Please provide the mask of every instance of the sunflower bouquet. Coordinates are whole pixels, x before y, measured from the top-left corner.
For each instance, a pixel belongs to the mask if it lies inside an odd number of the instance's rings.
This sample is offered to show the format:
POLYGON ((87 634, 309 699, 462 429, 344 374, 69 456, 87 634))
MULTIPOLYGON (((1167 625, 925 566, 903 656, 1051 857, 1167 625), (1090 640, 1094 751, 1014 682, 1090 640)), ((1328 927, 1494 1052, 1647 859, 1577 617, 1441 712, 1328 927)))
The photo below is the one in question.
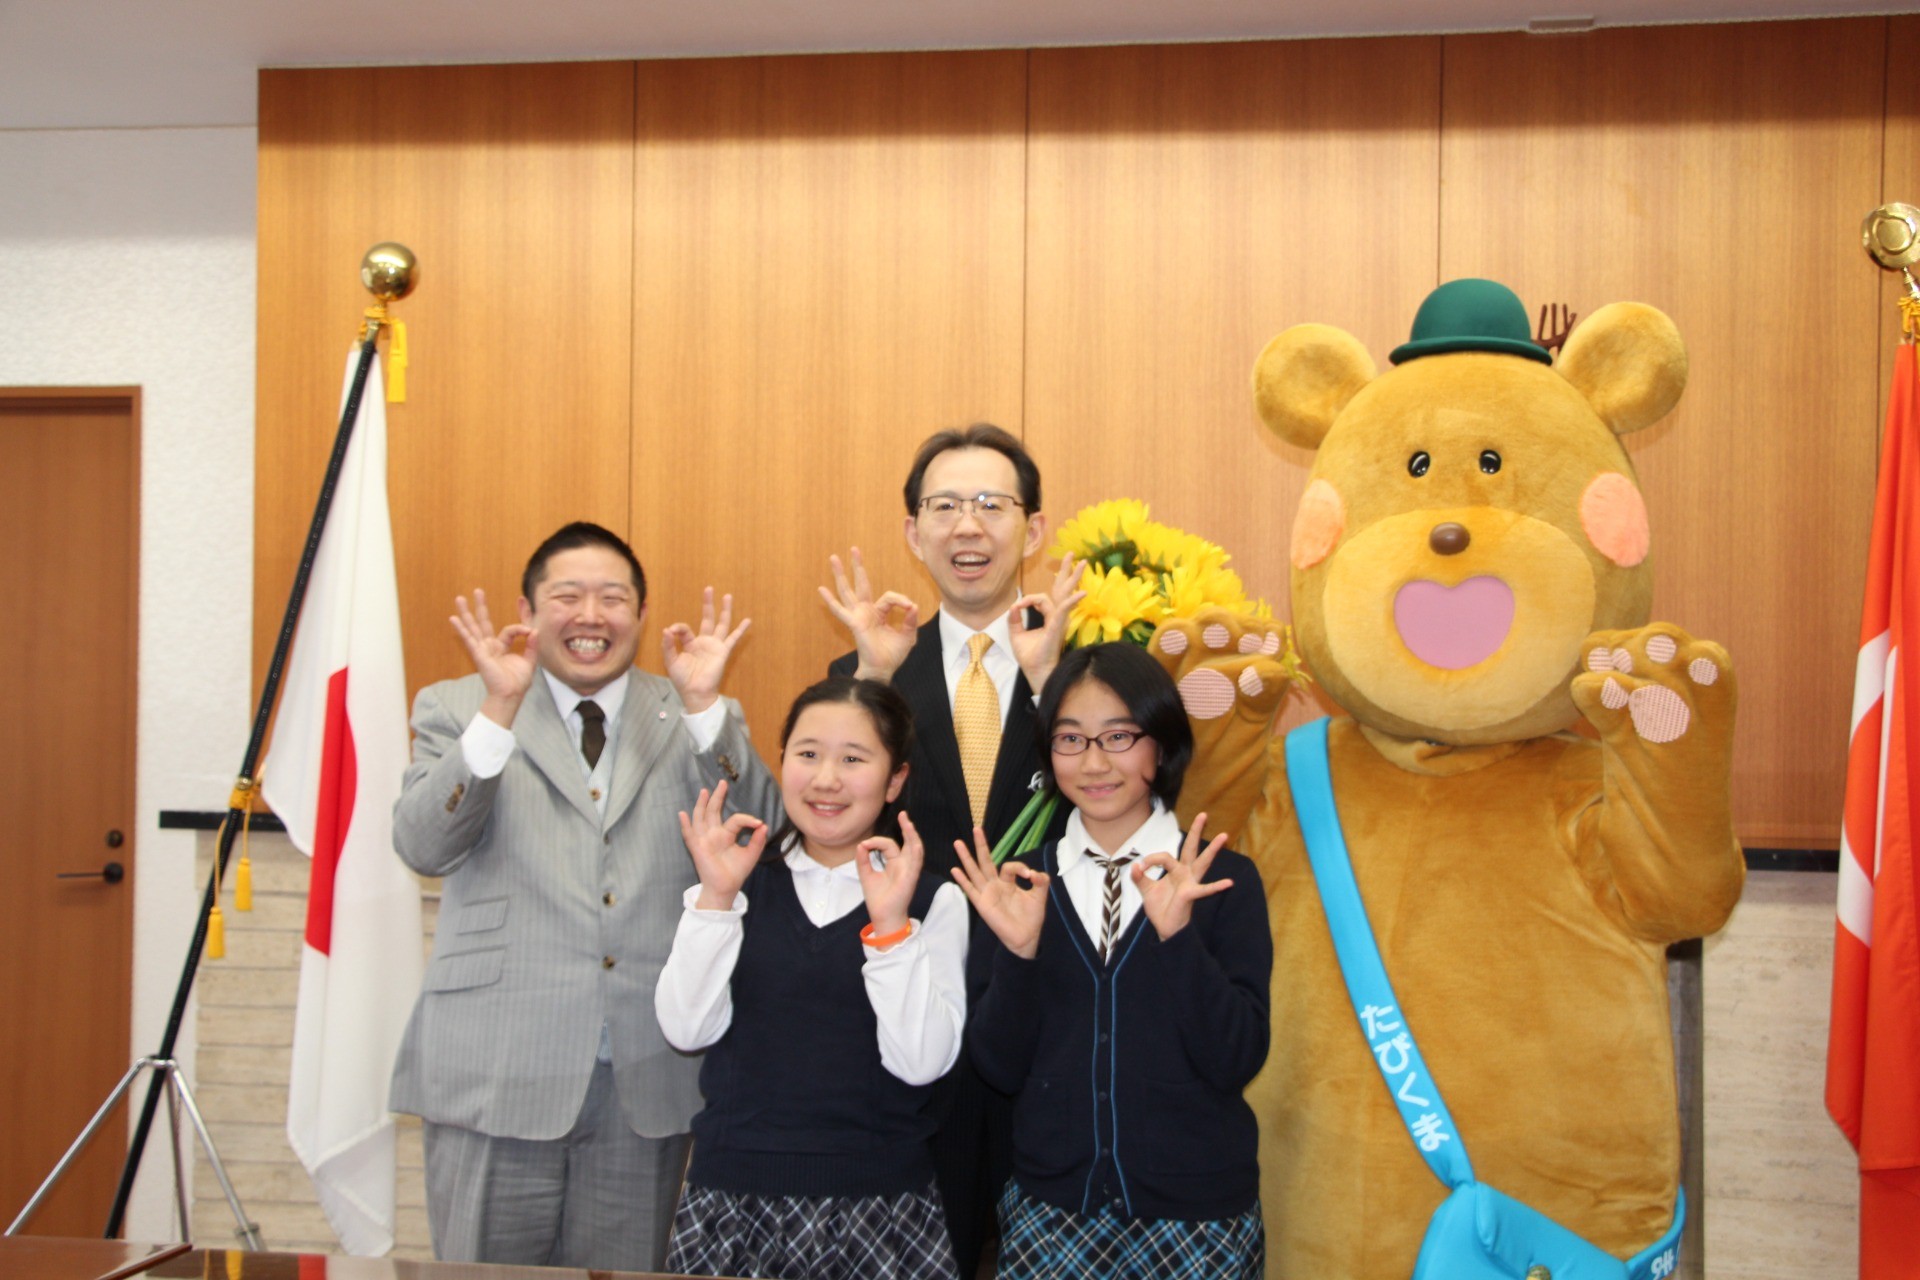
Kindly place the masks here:
MULTIPOLYGON (((1084 566, 1078 588, 1086 594, 1069 614, 1064 644, 1070 649, 1123 640, 1145 647, 1163 621, 1192 618, 1209 606, 1260 619, 1273 618, 1267 601, 1249 597, 1238 574, 1228 567, 1231 557, 1223 548, 1195 535, 1151 519, 1147 504, 1135 499, 1113 499, 1084 508, 1062 526, 1049 554, 1061 559, 1071 555, 1084 566)), ((1037 791, 994 849, 995 863, 1036 846, 1057 807, 1058 795, 1037 791)), ((1293 643, 1291 627, 1281 624, 1281 647, 1276 657, 1289 681, 1300 687, 1309 682, 1293 643)))

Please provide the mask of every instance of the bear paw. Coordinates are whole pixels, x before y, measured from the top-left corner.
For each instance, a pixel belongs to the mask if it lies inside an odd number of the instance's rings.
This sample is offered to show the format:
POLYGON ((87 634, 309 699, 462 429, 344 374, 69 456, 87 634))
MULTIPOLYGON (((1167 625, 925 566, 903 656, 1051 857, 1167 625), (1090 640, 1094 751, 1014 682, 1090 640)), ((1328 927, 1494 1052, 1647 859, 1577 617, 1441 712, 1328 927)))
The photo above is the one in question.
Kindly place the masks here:
POLYGON ((1197 722, 1215 721, 1234 712, 1266 722, 1284 700, 1291 687, 1279 657, 1284 647, 1284 625, 1220 609, 1207 609, 1192 618, 1163 621, 1153 636, 1148 648, 1176 682, 1189 718, 1197 722))
POLYGON ((1583 672, 1574 678, 1572 690, 1576 705, 1605 738, 1615 738, 1628 732, 1642 741, 1655 744, 1675 743, 1697 729, 1704 715, 1720 737, 1729 730, 1734 695, 1731 660, 1719 645, 1695 639, 1671 624, 1657 623, 1633 630, 1592 633, 1584 647, 1583 672))

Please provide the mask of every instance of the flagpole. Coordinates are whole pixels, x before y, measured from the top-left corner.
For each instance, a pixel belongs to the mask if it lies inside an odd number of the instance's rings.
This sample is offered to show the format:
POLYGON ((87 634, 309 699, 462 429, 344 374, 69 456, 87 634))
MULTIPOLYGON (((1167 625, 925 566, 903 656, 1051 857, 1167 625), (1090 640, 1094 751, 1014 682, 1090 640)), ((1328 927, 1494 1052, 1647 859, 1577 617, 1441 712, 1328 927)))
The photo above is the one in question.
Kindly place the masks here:
MULTIPOLYGON (((217 848, 157 1057, 171 1061, 208 933, 209 921, 237 831, 245 821, 256 784, 255 771, 343 464, 359 414, 368 373, 377 357, 380 331, 387 322, 387 305, 410 294, 417 283, 417 261, 404 246, 385 242, 368 251, 361 266, 361 281, 377 301, 367 311, 361 332, 359 356, 305 544, 287 602, 226 817, 220 829, 217 848)), ((120 1236, 128 1200, 163 1093, 164 1081, 157 1075, 150 1083, 135 1132, 130 1143, 104 1234, 109 1240, 120 1236)), ((258 1249, 257 1228, 248 1243, 258 1249)), ((253 1224, 242 1222, 242 1235, 253 1224)))

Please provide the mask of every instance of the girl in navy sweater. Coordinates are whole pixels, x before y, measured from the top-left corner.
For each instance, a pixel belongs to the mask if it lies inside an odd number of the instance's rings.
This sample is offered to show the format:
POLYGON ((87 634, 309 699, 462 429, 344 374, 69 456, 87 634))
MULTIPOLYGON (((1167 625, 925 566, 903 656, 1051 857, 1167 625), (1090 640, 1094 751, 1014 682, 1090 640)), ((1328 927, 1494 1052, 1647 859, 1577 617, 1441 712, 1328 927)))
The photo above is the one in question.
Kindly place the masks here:
POLYGON ((1067 652, 1048 681, 1037 707, 1047 782, 1075 806, 1062 838, 995 870, 982 832, 953 874, 1001 945, 969 1029, 970 1052, 987 1082, 1015 1095, 1014 1174, 1001 1200, 1000 1280, 1177 1276, 1256 1280, 1264 1271, 1264 1234, 1259 1212, 1256 1120, 1240 1094, 1267 1057, 1272 950, 1264 896, 1255 866, 1215 837, 1203 845, 1204 813, 1183 836, 1173 811, 1193 740, 1172 678, 1141 648, 1120 642, 1067 652))
POLYGON ((956 1062, 965 1018, 966 904, 956 887, 921 876, 923 849, 908 817, 891 809, 907 778, 912 716, 902 697, 886 684, 842 677, 815 684, 797 698, 782 730, 781 788, 787 821, 772 843, 758 818, 724 814, 725 784, 680 819, 701 882, 688 890, 673 949, 656 987, 656 1011, 667 1040, 682 1051, 707 1051, 700 1082, 707 1106, 693 1119, 693 1152, 665 1269, 684 1274, 829 1279, 882 1276, 954 1280, 956 1267, 927 1149, 931 1087, 956 1062))

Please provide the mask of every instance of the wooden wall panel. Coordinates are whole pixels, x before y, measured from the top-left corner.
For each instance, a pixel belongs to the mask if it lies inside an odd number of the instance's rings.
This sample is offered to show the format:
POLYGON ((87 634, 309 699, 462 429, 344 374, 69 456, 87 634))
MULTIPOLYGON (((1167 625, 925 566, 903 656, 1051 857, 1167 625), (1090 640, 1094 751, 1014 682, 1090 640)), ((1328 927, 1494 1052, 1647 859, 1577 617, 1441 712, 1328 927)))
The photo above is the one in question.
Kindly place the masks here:
POLYGON ((271 648, 336 426, 343 361, 368 298, 356 278, 361 255, 375 242, 397 239, 419 255, 422 282, 394 313, 408 324, 412 358, 408 402, 389 407, 391 499, 410 687, 472 670, 446 623, 454 595, 482 585, 496 604, 495 622, 510 620, 523 561, 540 539, 566 520, 588 517, 625 532, 628 519, 633 63, 267 71, 261 75, 255 605, 256 686, 271 648))
POLYGON ((1289 616, 1287 543, 1311 455, 1269 436, 1253 411, 1250 387, 1253 361, 1268 339, 1292 324, 1318 320, 1350 329, 1383 360, 1435 279, 1440 41, 1418 38, 1052 50, 1033 53, 1027 368, 1027 436, 1047 474, 1050 510, 1059 522, 1087 503, 1120 496, 1147 500, 1155 516, 1226 546, 1249 588, 1289 616))
POLYGON ((1873 492, 1878 368, 1886 327, 1880 280, 1858 250, 1857 226, 1879 192, 1885 19, 1606 30, 1577 36, 1490 35, 1447 37, 1442 150, 1441 276, 1484 275, 1510 283, 1528 303, 1567 302, 1583 314, 1616 299, 1647 301, 1672 314, 1691 350, 1691 386, 1674 416, 1627 440, 1655 518, 1656 614, 1727 644, 1740 669, 1742 700, 1734 785, 1738 829, 1752 844, 1833 844, 1837 836, 1866 535, 1873 492))
MULTIPOLYGON (((916 595, 930 612, 938 598, 903 544, 900 488, 915 445, 932 431, 982 418, 1020 432, 1022 229, 1026 53, 970 52, 644 63, 639 74, 631 527, 654 582, 654 628, 693 616, 704 583, 731 590, 755 624, 730 679, 770 760, 787 705, 849 642, 815 595, 832 553, 860 544, 879 584, 916 595)), ((657 644, 648 644, 642 659, 658 670, 657 644)))
MULTIPOLYGON (((1914 77, 1920 73, 1920 15, 1908 14, 1888 17, 1888 51, 1885 63, 1885 126, 1881 191, 1875 204, 1895 201, 1920 206, 1920 92, 1915 92, 1914 77)), ((1880 365, 1878 422, 1884 423, 1900 326, 1897 301, 1907 288, 1899 273, 1881 271, 1883 305, 1879 313, 1880 365)))

